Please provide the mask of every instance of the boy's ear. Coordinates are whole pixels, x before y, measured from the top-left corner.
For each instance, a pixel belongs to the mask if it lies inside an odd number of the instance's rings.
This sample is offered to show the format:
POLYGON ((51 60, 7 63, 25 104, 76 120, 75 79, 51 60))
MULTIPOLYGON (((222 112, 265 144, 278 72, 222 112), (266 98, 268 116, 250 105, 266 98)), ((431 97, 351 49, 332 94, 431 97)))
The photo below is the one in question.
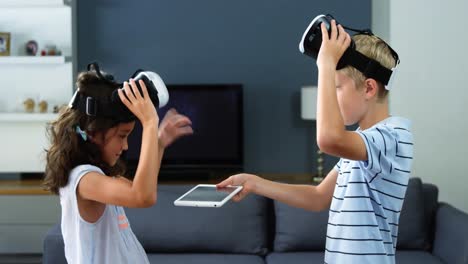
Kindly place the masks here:
POLYGON ((365 89, 366 99, 370 99, 377 95, 378 93, 378 84, 376 80, 371 78, 367 78, 364 83, 365 89))

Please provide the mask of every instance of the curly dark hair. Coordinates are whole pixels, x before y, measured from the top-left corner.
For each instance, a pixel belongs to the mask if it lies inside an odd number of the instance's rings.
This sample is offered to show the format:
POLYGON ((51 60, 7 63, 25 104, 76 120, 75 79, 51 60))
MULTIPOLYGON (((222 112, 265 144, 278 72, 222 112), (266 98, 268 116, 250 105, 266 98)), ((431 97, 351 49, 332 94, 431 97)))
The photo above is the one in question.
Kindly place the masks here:
MULTIPOLYGON (((84 141, 76 131, 77 125, 84 131, 89 133, 98 132, 105 132, 110 129, 117 126, 120 122, 107 118, 89 116, 75 109, 65 108, 60 113, 58 119, 48 124, 47 130, 47 134, 51 143, 50 147, 46 152, 46 163, 45 174, 43 184, 46 190, 50 191, 55 194, 59 194, 59 189, 67 185, 70 171, 76 166, 84 164, 89 164, 94 165, 102 169, 105 174, 110 176, 121 175, 125 174, 125 167, 122 161, 119 160, 114 166, 110 166, 102 160, 101 152, 98 146, 89 140, 84 141)), ((80 89, 80 93, 85 96, 91 96, 97 98, 109 98, 113 91, 120 85, 102 79, 97 75, 95 71, 86 71, 79 74, 76 85, 80 89)))

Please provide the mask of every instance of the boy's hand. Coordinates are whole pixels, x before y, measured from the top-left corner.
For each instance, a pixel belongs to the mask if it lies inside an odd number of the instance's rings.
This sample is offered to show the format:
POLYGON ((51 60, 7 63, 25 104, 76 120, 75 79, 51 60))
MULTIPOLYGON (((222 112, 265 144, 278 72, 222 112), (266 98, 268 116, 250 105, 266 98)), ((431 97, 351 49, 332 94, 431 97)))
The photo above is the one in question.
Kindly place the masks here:
POLYGON ((232 198, 234 201, 238 202, 245 198, 249 193, 254 192, 257 184, 259 180, 259 177, 249 174, 239 174, 231 176, 222 182, 216 185, 218 189, 223 188, 224 188, 230 185, 233 186, 243 186, 242 190, 238 193, 232 198))
POLYGON ((146 86, 142 80, 139 81, 139 84, 142 89, 143 94, 141 94, 134 80, 130 78, 130 86, 128 82, 124 82, 124 86, 123 89, 118 89, 118 93, 121 100, 128 109, 139 119, 143 126, 147 124, 153 123, 157 124, 159 120, 157 113, 153 104, 148 94, 146 86))
POLYGON ((189 135, 193 134, 192 123, 188 117, 178 113, 175 109, 171 108, 166 114, 160 124, 159 129, 158 135, 160 147, 165 148, 167 147, 179 138, 183 136, 189 135))
POLYGON ((320 68, 330 66, 336 68, 338 62, 346 50, 349 46, 351 42, 351 37, 344 29, 341 25, 336 26, 336 21, 332 19, 331 24, 331 33, 329 37, 328 31, 324 23, 321 23, 322 41, 321 47, 317 59, 317 66, 320 68))

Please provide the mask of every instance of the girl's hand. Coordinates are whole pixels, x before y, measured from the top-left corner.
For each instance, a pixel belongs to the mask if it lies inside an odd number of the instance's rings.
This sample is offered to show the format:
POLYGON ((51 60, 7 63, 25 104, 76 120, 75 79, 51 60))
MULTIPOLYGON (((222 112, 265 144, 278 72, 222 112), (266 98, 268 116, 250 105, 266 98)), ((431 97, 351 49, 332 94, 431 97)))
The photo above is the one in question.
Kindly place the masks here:
POLYGON ((231 176, 222 182, 215 186, 219 189, 224 188, 230 185, 233 186, 243 186, 242 190, 238 193, 232 198, 234 201, 238 202, 245 198, 248 194, 254 192, 257 184, 260 178, 256 176, 251 174, 238 174, 236 175, 231 176))
POLYGON ((329 37, 328 31, 324 23, 321 23, 322 41, 321 47, 317 59, 317 66, 320 68, 324 67, 329 66, 336 68, 338 62, 346 50, 349 46, 351 42, 351 37, 344 29, 341 25, 336 26, 336 21, 332 19, 331 24, 331 33, 329 37))
POLYGON ((130 111, 139 119, 143 126, 152 123, 158 124, 159 120, 156 110, 148 94, 147 88, 142 80, 139 81, 139 84, 144 95, 141 95, 137 86, 134 80, 130 78, 130 87, 128 82, 124 82, 124 86, 123 89, 118 89, 118 93, 121 100, 130 111))
POLYGON ((160 124, 159 129, 159 136, 158 134, 159 139, 160 147, 166 148, 180 137, 193 134, 192 123, 188 117, 178 113, 175 109, 171 108, 166 114, 160 124))

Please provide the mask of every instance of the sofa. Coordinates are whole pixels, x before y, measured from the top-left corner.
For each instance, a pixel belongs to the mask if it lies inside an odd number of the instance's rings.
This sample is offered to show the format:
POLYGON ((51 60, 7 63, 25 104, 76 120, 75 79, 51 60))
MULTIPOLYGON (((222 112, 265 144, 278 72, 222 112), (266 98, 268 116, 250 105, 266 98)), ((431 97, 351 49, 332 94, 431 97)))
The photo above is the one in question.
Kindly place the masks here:
MULTIPOLYGON (((174 206, 173 201, 193 186, 183 185, 160 185, 158 189, 158 202, 155 206, 145 209, 127 209, 126 213, 134 232, 146 251, 151 263, 176 264, 180 263, 207 264, 231 263, 254 264, 282 264, 323 263, 328 212, 311 212, 296 208, 259 196, 251 195, 239 203, 230 202, 220 208, 195 208, 174 206)), ((399 234, 397 245, 396 262, 400 264, 420 263, 429 264, 468 264, 468 215, 448 204, 438 202, 438 190, 436 186, 422 182, 420 178, 410 178, 406 197, 400 217, 399 234)), ((66 263, 64 255, 64 246, 59 222, 45 235, 43 247, 43 263, 57 264, 66 263)))

